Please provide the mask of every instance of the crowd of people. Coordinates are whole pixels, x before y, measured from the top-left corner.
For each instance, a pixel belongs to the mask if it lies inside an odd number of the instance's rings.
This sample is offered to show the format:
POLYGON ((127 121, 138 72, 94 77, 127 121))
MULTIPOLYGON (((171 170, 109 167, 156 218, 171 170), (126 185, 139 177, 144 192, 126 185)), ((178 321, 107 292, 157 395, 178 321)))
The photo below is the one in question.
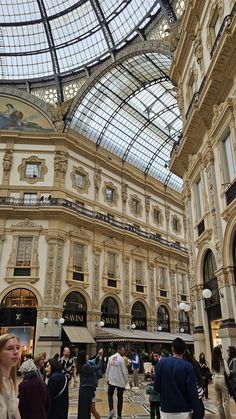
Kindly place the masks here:
MULTIPOLYGON (((70 348, 64 348, 62 357, 58 354, 47 360, 46 353, 40 353, 33 359, 26 359, 19 365, 21 355, 19 338, 14 335, 7 334, 0 336, 0 405, 1 419, 67 419, 69 406, 69 384, 73 376, 74 386, 79 382, 78 419, 90 419, 91 415, 97 419, 102 419, 96 408, 96 390, 104 365, 104 355, 102 347, 96 356, 89 358, 85 351, 80 351, 75 362, 70 356, 70 348), (17 388, 17 371, 20 371, 22 379, 17 388)), ((205 414, 203 399, 208 399, 208 384, 213 379, 216 397, 219 419, 232 419, 230 408, 230 395, 236 400, 236 348, 231 345, 228 349, 228 360, 224 359, 220 345, 213 349, 211 369, 206 360, 204 353, 199 354, 199 363, 189 351, 181 338, 176 338, 172 343, 172 355, 166 356, 157 351, 152 353, 152 369, 153 373, 146 387, 146 392, 149 396, 150 408, 150 419, 203 419, 205 414)), ((137 349, 133 350, 130 357, 125 357, 125 345, 118 345, 116 352, 108 358, 105 377, 108 385, 107 393, 109 410, 108 419, 113 419, 117 410, 117 419, 122 419, 123 401, 124 390, 130 387, 128 367, 132 368, 134 386, 139 387, 139 377, 140 359, 137 349), (113 396, 116 391, 117 397, 117 406, 114 406, 113 396)))

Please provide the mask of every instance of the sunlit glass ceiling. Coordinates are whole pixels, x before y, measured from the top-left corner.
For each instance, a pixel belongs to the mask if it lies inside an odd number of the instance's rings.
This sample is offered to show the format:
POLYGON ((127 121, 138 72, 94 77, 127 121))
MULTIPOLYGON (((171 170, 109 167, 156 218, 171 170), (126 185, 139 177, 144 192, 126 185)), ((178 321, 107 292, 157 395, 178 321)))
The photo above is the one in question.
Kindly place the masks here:
POLYGON ((105 74, 89 91, 83 98, 75 109, 73 117, 69 127, 84 135, 96 143, 97 147, 101 146, 117 155, 123 160, 134 165, 146 174, 155 177, 165 184, 179 191, 182 187, 182 180, 169 171, 168 166, 171 150, 180 135, 182 124, 175 96, 175 91, 172 84, 167 75, 170 64, 170 58, 162 54, 156 53, 146 53, 129 59, 118 65, 105 74))
POLYGON ((137 30, 146 26, 152 17, 159 12, 160 6, 157 0, 65 0, 0 0, 0 49, 1 53, 0 60, 0 78, 7 80, 41 79, 55 75, 64 75, 91 65, 106 57, 137 35, 137 30))

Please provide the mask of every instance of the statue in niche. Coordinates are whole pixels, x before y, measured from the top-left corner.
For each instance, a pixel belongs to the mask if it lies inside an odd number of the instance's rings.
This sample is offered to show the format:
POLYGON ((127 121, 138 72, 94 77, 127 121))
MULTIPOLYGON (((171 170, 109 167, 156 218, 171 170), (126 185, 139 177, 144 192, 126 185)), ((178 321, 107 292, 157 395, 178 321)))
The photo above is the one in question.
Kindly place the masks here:
POLYGON ((6 150, 3 160, 3 168, 4 172, 10 172, 12 166, 13 158, 13 150, 6 150))
POLYGON ((58 177, 59 173, 60 173, 63 175, 65 175, 67 170, 68 162, 68 152, 58 151, 56 151, 54 162, 54 169, 58 177))
POLYGON ((94 176, 94 183, 96 190, 99 190, 101 183, 101 176, 102 170, 100 169, 95 169, 94 176))

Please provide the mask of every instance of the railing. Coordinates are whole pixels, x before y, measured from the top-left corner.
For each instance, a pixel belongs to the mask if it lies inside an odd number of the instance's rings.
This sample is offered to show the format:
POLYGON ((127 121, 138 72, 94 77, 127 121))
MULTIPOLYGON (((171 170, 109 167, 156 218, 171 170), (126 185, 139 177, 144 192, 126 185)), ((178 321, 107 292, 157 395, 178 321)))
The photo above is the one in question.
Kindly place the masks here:
POLYGON ((206 79, 206 77, 204 77, 200 86, 199 90, 196 92, 194 94, 192 98, 187 111, 185 117, 186 115, 186 119, 188 119, 189 115, 190 114, 194 104, 198 103, 199 99, 205 85, 206 79))
POLYGON ((59 207, 63 207, 70 210, 87 217, 104 222, 115 227, 120 229, 126 231, 133 233, 145 238, 159 243, 167 247, 172 248, 185 253, 189 253, 187 249, 179 244, 161 238, 159 234, 149 233, 128 223, 123 223, 117 220, 113 219, 108 215, 103 214, 95 211, 90 210, 78 204, 68 200, 60 198, 55 198, 35 200, 27 200, 15 198, 4 197, 0 197, 0 210, 2 206, 27 207, 59 207))
POLYGON ((210 53, 210 57, 212 58, 216 49, 223 34, 225 30, 225 28, 229 27, 236 12, 236 3, 235 3, 231 12, 229 15, 225 16, 215 40, 211 50, 210 53))
POLYGON ((227 206, 236 198, 236 180, 229 188, 225 193, 227 206))

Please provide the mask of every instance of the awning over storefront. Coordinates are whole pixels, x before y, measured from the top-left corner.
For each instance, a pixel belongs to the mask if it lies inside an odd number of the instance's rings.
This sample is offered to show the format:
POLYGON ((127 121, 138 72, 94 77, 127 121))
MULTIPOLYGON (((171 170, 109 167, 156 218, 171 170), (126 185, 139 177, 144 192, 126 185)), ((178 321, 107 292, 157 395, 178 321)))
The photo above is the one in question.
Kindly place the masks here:
POLYGON ((158 331, 154 332, 150 332, 143 330, 130 330, 110 328, 104 328, 99 329, 95 338, 97 342, 111 341, 115 342, 124 341, 137 341, 157 343, 160 342, 171 343, 175 338, 179 337, 183 339, 187 343, 193 344, 193 336, 189 334, 183 333, 176 334, 165 332, 160 332, 158 331))
POLYGON ((71 343, 95 343, 95 341, 91 335, 89 331, 86 327, 70 326, 63 326, 63 328, 71 343))

